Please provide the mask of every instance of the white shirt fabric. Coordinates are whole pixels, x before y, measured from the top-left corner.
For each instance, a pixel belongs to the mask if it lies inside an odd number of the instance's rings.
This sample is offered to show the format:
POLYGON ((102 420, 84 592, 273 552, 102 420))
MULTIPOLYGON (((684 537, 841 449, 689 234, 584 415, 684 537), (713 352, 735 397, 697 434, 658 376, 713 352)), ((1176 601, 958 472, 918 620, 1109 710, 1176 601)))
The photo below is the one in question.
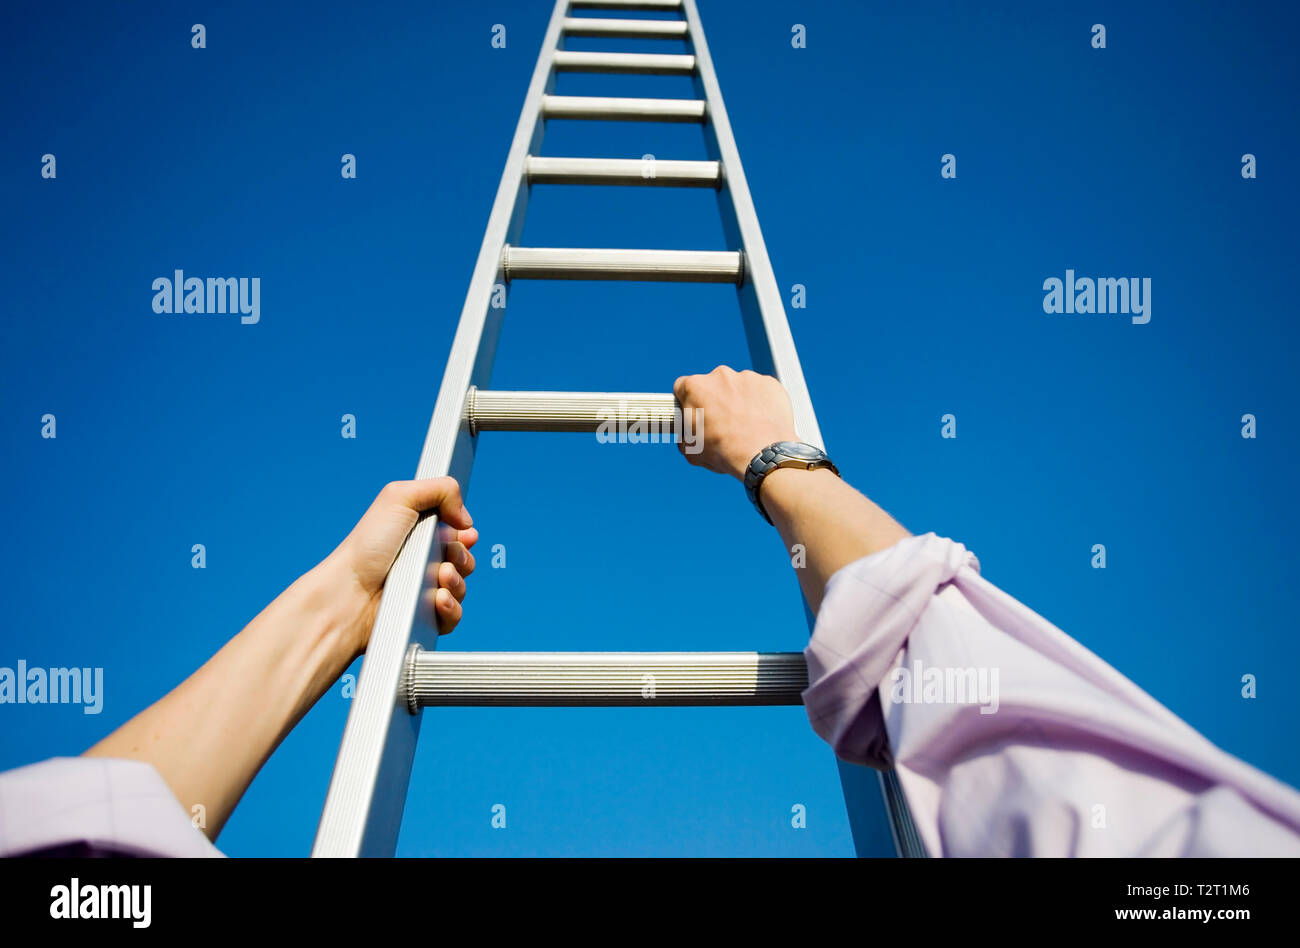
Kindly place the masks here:
POLYGON ((810 683, 803 696, 812 727, 846 760, 879 768, 895 767, 916 826, 930 854, 950 856, 1300 856, 1300 793, 1221 750, 1086 648, 980 576, 978 559, 960 544, 931 533, 912 537, 839 569, 830 580, 806 654, 810 683), (912 682, 940 682, 927 693, 912 682), (978 695, 981 669, 986 690, 978 695))
POLYGON ((97 855, 204 857, 222 855, 193 821, 152 765, 140 761, 94 757, 54 758, 0 774, 0 856, 18 856, 81 843, 97 855))

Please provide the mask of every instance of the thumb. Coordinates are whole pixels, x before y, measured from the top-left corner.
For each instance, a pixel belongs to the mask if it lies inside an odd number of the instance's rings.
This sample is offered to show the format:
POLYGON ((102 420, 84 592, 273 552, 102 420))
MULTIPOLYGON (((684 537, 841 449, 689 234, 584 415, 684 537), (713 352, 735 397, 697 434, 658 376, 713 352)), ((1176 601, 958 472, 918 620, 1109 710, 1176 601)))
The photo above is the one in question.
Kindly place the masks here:
POLYGON ((393 482, 388 485, 393 500, 418 513, 435 509, 440 520, 459 529, 469 529, 473 523, 471 516, 464 505, 459 486, 456 480, 450 476, 425 479, 393 482))

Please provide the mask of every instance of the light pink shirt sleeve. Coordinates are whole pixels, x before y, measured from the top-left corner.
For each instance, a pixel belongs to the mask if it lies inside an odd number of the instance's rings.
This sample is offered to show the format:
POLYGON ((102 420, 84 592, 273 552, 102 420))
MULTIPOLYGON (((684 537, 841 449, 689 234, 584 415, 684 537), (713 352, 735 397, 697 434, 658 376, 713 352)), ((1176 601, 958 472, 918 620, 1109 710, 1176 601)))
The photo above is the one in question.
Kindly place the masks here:
POLYGON ((813 728, 846 760, 881 768, 894 766, 919 832, 931 855, 1142 856, 1300 856, 1300 793, 1221 750, 1083 646, 981 577, 977 559, 959 543, 930 534, 912 537, 842 568, 831 579, 806 653, 810 682, 803 699, 813 728))
POLYGON ((140 761, 92 757, 68 757, 51 759, 0 774, 0 856, 9 857, 72 844, 85 844, 97 854, 147 856, 197 857, 222 855, 199 829, 152 765, 140 761))

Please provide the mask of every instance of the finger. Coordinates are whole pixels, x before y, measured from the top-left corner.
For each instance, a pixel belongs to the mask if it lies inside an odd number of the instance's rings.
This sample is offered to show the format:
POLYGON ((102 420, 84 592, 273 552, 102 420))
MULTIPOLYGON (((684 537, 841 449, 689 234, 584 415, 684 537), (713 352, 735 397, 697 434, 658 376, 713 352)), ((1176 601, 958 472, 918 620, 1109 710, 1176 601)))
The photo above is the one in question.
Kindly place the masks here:
POLYGON ((475 569, 476 561, 472 554, 460 547, 453 547, 448 550, 440 561, 430 562, 426 568, 426 584, 431 587, 436 586, 441 586, 445 588, 452 588, 451 582, 443 582, 441 577, 445 575, 449 577, 453 574, 459 579, 470 575, 475 569))
POLYGON ((463 577, 451 563, 442 563, 438 569, 438 586, 451 593, 456 600, 462 603, 467 593, 467 585, 463 577))
POLYGON ((441 520, 456 528, 467 529, 472 526, 473 521, 463 502, 458 483, 451 476, 426 479, 390 482, 384 489, 396 501, 417 512, 436 509, 441 520))
POLYGON ((463 614, 461 605, 446 589, 430 587, 424 591, 421 602, 423 619, 436 627, 440 634, 447 634, 458 624, 463 614))
POLYGON ((461 604, 445 589, 438 589, 435 599, 438 631, 442 635, 449 634, 460 623, 463 613, 461 604))
POLYGON ((479 534, 476 528, 471 528, 464 530, 457 530, 449 526, 440 524, 439 529, 439 539, 444 547, 453 543, 459 543, 467 549, 471 548, 479 539, 479 534))
POLYGON ((442 560, 451 563, 462 576, 468 576, 475 569, 475 558, 464 546, 458 543, 448 544, 444 549, 442 560))
POLYGON ((682 407, 680 418, 681 428, 678 432, 677 443, 678 452, 689 458, 691 454, 687 449, 691 442, 697 440, 701 433, 702 410, 694 407, 682 407))
POLYGON ((673 392, 679 403, 685 402, 687 387, 690 376, 681 376, 675 380, 673 387, 673 392))

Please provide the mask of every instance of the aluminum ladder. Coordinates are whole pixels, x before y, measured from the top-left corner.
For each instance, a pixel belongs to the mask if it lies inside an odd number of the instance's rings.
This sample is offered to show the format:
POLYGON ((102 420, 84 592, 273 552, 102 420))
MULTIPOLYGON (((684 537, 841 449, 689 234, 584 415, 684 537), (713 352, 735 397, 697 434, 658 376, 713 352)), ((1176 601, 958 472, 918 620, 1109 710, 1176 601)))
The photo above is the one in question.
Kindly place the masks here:
MULTIPOLYGON (((504 296, 513 279, 637 280, 734 283, 737 288, 753 369, 778 377, 790 394, 799 439, 822 446, 822 440, 739 157, 694 0, 556 0, 493 205, 417 468, 416 478, 450 475, 467 487, 478 435, 486 431, 595 431, 612 417, 650 420, 659 426, 681 423, 673 394, 486 391, 504 315, 504 296), (717 194, 729 251, 554 249, 518 246, 531 187, 548 183, 712 188, 717 194), (642 159, 540 157, 545 122, 554 118, 699 123, 712 161, 656 160, 649 175, 642 159), (691 76, 695 99, 618 98, 554 95, 555 79, 559 72, 618 73, 691 76), (573 51, 563 48, 567 36, 680 40, 686 44, 682 55, 573 51), (677 11, 676 19, 637 19, 571 15, 574 10, 677 11)), ((438 634, 416 614, 427 563, 441 553, 434 545, 436 517, 425 516, 414 527, 389 574, 358 681, 314 843, 313 856, 391 856, 395 853, 423 707, 442 705, 799 705, 808 678, 802 653, 436 653, 438 634), (641 698, 646 674, 654 675, 654 701, 641 698)), ((864 820, 878 816, 881 794, 898 853, 925 856, 895 775, 838 761, 856 848, 863 853, 864 820)))

